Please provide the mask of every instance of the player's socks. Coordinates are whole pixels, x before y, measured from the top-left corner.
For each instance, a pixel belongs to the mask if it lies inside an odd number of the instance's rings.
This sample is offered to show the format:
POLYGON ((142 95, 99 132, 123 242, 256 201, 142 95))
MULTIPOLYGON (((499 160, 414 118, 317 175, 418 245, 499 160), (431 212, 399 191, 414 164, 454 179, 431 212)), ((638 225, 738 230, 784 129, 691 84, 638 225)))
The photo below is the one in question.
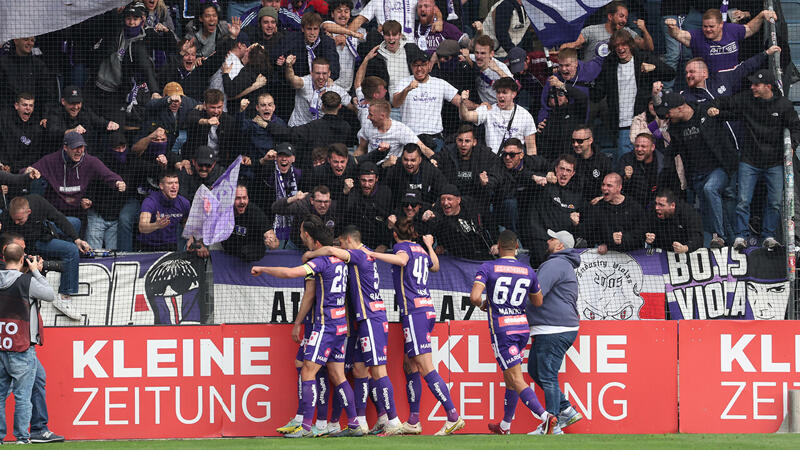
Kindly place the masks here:
POLYGON ((408 423, 414 425, 419 422, 420 403, 421 391, 421 378, 419 372, 413 372, 411 373, 406 373, 406 384, 407 396, 409 404, 410 412, 408 423))
POLYGON ((518 403, 519 395, 516 391, 512 389, 507 387, 505 390, 504 407, 504 415, 503 422, 510 424, 514 417, 516 408, 518 403))
POLYGON ((371 378, 370 377, 369 385, 370 393, 370 397, 374 405, 375 405, 376 413, 379 419, 386 415, 386 411, 381 400, 378 395, 377 381, 371 378))
POLYGON ((520 394, 519 392, 519 397, 526 406, 533 412, 537 415, 542 418, 545 411, 534 392, 530 387, 526 387, 520 394))
POLYGON ((448 421, 453 422, 458 420, 459 415, 452 401, 448 387, 436 370, 433 370, 424 377, 430 390, 443 406, 447 414, 448 421))
POLYGON ((318 397, 317 404, 317 416, 325 418, 327 414, 330 401, 330 387, 327 369, 328 368, 322 367, 317 373, 316 377, 318 397))
POLYGON ((302 381, 302 393, 301 402, 303 406, 303 428, 306 430, 310 430, 312 424, 317 394, 317 387, 316 380, 302 381))
POLYGON ((385 410, 389 420, 395 419, 397 415, 394 399, 393 387, 388 376, 385 376, 375 381, 381 405, 385 410))
POLYGON ((356 378, 354 381, 354 396, 356 412, 361 422, 361 417, 364 417, 364 423, 366 423, 366 412, 367 400, 369 392, 369 382, 370 378, 356 378))
POLYGON ((302 380, 300 374, 302 367, 296 367, 297 372, 298 388, 297 395, 298 393, 298 405, 295 418, 298 422, 302 422, 303 413, 303 409, 302 402, 299 400, 302 396, 302 380))
POLYGON ((341 402, 338 395, 334 395, 331 399, 330 404, 331 402, 331 407, 330 412, 327 420, 331 423, 338 423, 341 417, 342 407, 341 402))
POLYGON ((338 396, 343 408, 346 412, 348 419, 348 427, 353 428, 358 427, 356 411, 354 401, 354 396, 353 389, 346 380, 336 387, 336 395, 338 396))

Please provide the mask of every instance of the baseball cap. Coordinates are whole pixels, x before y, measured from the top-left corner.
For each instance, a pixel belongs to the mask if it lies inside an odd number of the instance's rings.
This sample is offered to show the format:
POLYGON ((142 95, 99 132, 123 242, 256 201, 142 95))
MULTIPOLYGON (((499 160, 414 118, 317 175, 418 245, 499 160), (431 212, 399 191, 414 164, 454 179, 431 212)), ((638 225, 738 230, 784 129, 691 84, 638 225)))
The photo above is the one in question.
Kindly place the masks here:
POLYGON ((138 1, 128 4, 123 11, 122 16, 123 18, 131 16, 140 17, 145 17, 146 13, 146 9, 143 3, 138 1))
POLYGON ((258 16, 259 22, 262 17, 267 16, 271 17, 277 21, 278 19, 278 12, 274 7, 270 6, 263 6, 259 11, 258 16))
POLYGON ((574 248, 574 243, 575 243, 573 235, 569 231, 563 230, 556 232, 548 228, 547 233, 549 237, 559 240, 563 244, 565 248, 574 248))
POLYGON ((281 155, 281 154, 290 156, 294 156, 295 155, 293 147, 290 143, 286 142, 281 142, 283 143, 278 144, 275 150, 277 154, 281 155))
POLYGON ((378 168, 376 164, 370 161, 367 161, 359 165, 359 175, 378 175, 378 168))
POLYGON ((446 184, 441 190, 439 194, 440 196, 442 195, 446 195, 461 196, 460 189, 459 191, 458 187, 452 184, 446 184))
POLYGON ((177 95, 184 96, 184 92, 181 85, 177 82, 168 82, 165 86, 163 93, 165 97, 169 97, 173 95, 177 95))
POLYGON ((249 47, 251 43, 250 37, 249 36, 246 32, 242 31, 238 34, 238 35, 236 39, 236 43, 240 43, 244 45, 249 47))
POLYGON ((766 69, 762 69, 753 74, 747 77, 751 83, 756 84, 761 83, 766 84, 775 85, 775 79, 774 75, 770 70, 766 69))
POLYGON ((402 204, 408 203, 413 204, 422 204, 422 195, 421 191, 417 190, 406 190, 402 198, 401 203, 402 204))
POLYGON ((67 86, 63 92, 62 97, 66 102, 71 104, 74 103, 79 103, 83 102, 83 99, 81 89, 76 86, 67 86))
POLYGON ((457 56, 460 52, 460 46, 457 40, 450 39, 446 39, 440 43, 436 50, 437 56, 444 57, 457 56))
POLYGON ((412 55, 411 58, 411 62, 412 64, 418 61, 428 62, 430 58, 430 57, 427 52, 420 50, 414 50, 412 55))
POLYGON ((126 139, 123 133, 119 132, 114 132, 109 135, 109 144, 112 149, 127 145, 126 139))
POLYGON ((525 62, 527 58, 527 54, 523 48, 517 47, 513 47, 508 53, 508 67, 511 72, 515 74, 523 72, 525 68, 525 62))
POLYGON ((64 137, 64 144, 67 148, 72 149, 82 146, 87 145, 82 135, 75 131, 71 131, 66 133, 64 137))
POLYGON ((218 153, 213 149, 207 146, 199 146, 196 151, 196 155, 195 159, 198 165, 209 165, 213 164, 218 161, 218 153))
POLYGON ((662 101, 660 105, 655 108, 656 113, 661 119, 665 118, 669 111, 669 110, 686 104, 685 100, 680 94, 672 92, 668 92, 662 96, 662 101))

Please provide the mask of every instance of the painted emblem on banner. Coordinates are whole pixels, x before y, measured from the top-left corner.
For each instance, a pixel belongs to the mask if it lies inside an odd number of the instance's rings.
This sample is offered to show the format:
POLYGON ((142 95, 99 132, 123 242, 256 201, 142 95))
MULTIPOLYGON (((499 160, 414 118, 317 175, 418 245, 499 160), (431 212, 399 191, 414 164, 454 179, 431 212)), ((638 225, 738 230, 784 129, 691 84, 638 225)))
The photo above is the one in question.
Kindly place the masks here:
POLYGON ((204 275, 202 259, 181 252, 174 252, 165 254, 150 267, 145 275, 145 293, 154 315, 154 324, 198 324, 201 320, 201 313, 200 302, 204 297, 205 287, 203 281, 204 275))
POLYGON ((639 313, 644 303, 641 293, 643 284, 643 271, 638 262, 628 254, 622 253, 610 252, 605 255, 600 255, 594 250, 589 250, 581 254, 581 263, 576 272, 579 284, 578 312, 581 320, 622 320, 639 319, 639 313))

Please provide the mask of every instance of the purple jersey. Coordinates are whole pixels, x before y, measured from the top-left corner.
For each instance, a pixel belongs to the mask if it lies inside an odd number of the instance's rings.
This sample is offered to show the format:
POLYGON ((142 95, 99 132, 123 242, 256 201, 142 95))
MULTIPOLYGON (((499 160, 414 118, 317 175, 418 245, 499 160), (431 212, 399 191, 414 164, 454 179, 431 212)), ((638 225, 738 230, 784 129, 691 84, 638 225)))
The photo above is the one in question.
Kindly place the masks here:
POLYGON ((722 70, 726 70, 734 68, 739 62, 738 58, 739 42, 745 38, 746 32, 745 26, 739 24, 725 23, 723 25, 722 38, 718 41, 714 41, 707 39, 701 30, 693 30, 689 31, 691 36, 690 45, 693 55, 702 57, 708 65, 709 73, 713 74, 722 70))
POLYGON ((500 259, 483 263, 478 270, 474 279, 474 283, 480 283, 486 286, 487 309, 491 334, 506 334, 529 333, 529 328, 525 313, 525 305, 529 293, 536 293, 540 291, 538 280, 532 268, 512 257, 500 259))
POLYGON ((346 264, 338 258, 331 256, 313 258, 305 264, 307 272, 314 275, 316 280, 316 303, 314 315, 315 327, 324 327, 330 325, 342 325, 346 332, 347 324, 347 317, 345 305, 345 294, 347 283, 347 273, 346 264))
POLYGON ((348 265, 348 276, 349 295, 355 314, 355 320, 358 321, 373 318, 382 322, 387 320, 384 303, 380 296, 379 289, 380 280, 375 260, 367 255, 364 250, 369 250, 366 246, 360 249, 348 250, 350 257, 348 265))
POLYGON ((395 244, 393 249, 395 254, 404 252, 410 257, 405 267, 393 266, 393 277, 396 299, 402 315, 427 312, 435 312, 432 300, 427 288, 427 279, 432 262, 422 246, 413 242, 403 241, 395 244))

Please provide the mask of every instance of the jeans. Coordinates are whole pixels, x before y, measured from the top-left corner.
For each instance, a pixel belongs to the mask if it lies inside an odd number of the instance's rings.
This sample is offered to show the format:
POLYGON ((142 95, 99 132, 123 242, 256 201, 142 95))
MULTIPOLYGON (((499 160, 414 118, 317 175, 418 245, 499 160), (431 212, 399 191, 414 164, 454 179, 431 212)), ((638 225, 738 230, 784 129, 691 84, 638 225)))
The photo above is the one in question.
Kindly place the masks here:
POLYGON ((739 163, 738 177, 739 181, 739 190, 736 208, 736 237, 749 238, 750 206, 757 180, 764 179, 767 190, 767 196, 763 218, 761 238, 776 237, 781 218, 781 204, 783 197, 784 167, 780 165, 764 169, 754 167, 745 163, 739 163))
POLYGON ((558 381, 558 373, 567 351, 576 339, 578 331, 569 331, 560 333, 548 334, 540 334, 533 336, 533 341, 528 361, 528 372, 534 381, 544 391, 546 411, 556 416, 562 411, 572 406, 560 389, 558 381))
POLYGON ((60 277, 60 283, 58 292, 62 294, 75 294, 78 292, 79 252, 75 243, 60 239, 54 238, 48 242, 40 241, 36 241, 33 248, 45 258, 51 258, 61 260, 63 264, 63 271, 60 277))
POLYGON ((30 435, 28 431, 31 417, 31 391, 34 383, 36 371, 36 358, 35 347, 31 346, 24 352, 16 352, 4 351, 0 352, 0 393, 4 393, 0 405, 0 440, 6 436, 6 428, 5 407, 9 389, 14 393, 15 401, 14 424, 14 435, 18 441, 29 439, 30 435))
POLYGON ((725 236, 723 221, 723 200, 722 202, 723 191, 729 183, 729 178, 726 172, 722 168, 718 168, 708 173, 700 174, 696 174, 692 176, 692 184, 695 194, 699 196, 700 200, 700 210, 704 212, 703 217, 704 230, 710 233, 715 233, 721 237, 725 236))
POLYGON ((631 132, 629 127, 619 129, 618 136, 616 154, 613 159, 613 166, 611 167, 617 168, 620 162, 623 155, 632 151, 633 151, 633 144, 630 140, 630 136, 631 132))
POLYGON ((41 433, 48 430, 48 422, 49 420, 46 401, 46 393, 45 389, 46 381, 46 373, 43 366, 37 356, 36 361, 36 366, 35 379, 31 394, 32 412, 30 422, 30 429, 31 433, 41 433))
POLYGON ((133 197, 128 199, 121 209, 119 215, 117 230, 117 242, 116 246, 119 251, 126 252, 133 252, 133 247, 134 231, 138 224, 139 211, 140 207, 140 203, 138 199, 133 197))
POLYGON ((94 249, 102 248, 116 251, 118 243, 118 220, 109 221, 104 219, 98 214, 94 210, 90 209, 87 214, 87 219, 86 240, 90 247, 94 249))

